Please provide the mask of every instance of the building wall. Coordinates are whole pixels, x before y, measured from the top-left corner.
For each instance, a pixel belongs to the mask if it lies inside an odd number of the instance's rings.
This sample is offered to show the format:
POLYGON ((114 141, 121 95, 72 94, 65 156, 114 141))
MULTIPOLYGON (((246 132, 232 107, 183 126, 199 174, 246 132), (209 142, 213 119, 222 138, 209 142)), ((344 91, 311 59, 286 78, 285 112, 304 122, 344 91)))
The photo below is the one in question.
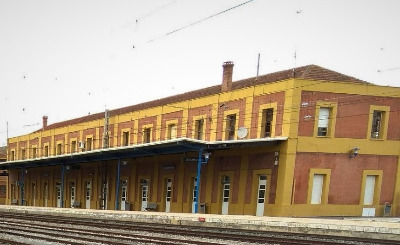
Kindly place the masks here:
MULTIPOLYGON (((256 214, 257 183, 259 174, 267 175, 266 205, 264 215, 283 216, 316 216, 335 215, 360 216, 365 206, 362 202, 366 175, 378 176, 374 204, 367 207, 376 208, 376 214, 381 216, 385 202, 393 204, 393 214, 398 215, 400 211, 400 162, 399 158, 400 140, 400 89, 363 84, 293 79, 248 87, 217 94, 114 115, 110 110, 109 141, 110 147, 122 146, 123 132, 129 132, 129 144, 142 144, 144 139, 143 133, 145 128, 151 128, 151 141, 168 140, 168 125, 177 124, 177 137, 195 138, 195 120, 204 119, 204 140, 226 140, 228 132, 227 115, 236 114, 235 128, 244 127, 248 129, 247 139, 261 138, 261 128, 262 110, 273 108, 272 137, 285 136, 289 139, 280 145, 256 148, 217 151, 207 165, 202 169, 200 202, 207 203, 207 213, 221 213, 222 193, 221 181, 224 175, 231 178, 231 190, 229 214, 256 214), (371 138, 371 113, 374 109, 385 110, 386 116, 382 138, 376 139, 371 138), (329 119, 329 135, 317 136, 318 114, 321 107, 330 107, 333 115, 329 119), (310 204, 314 174, 325 175, 321 204, 310 204), (360 148, 358 156, 349 158, 351 151, 355 147, 360 148), (276 160, 275 151, 279 154, 276 160)), ((171 212, 191 212, 192 182, 197 173, 195 164, 183 162, 183 155, 128 159, 129 165, 121 167, 121 180, 128 181, 128 198, 134 210, 141 210, 140 181, 149 178, 149 201, 157 203, 159 212, 165 210, 165 187, 167 179, 173 179, 171 212)), ((50 155, 56 155, 56 145, 62 143, 65 155, 71 153, 71 140, 86 141, 90 137, 93 141, 93 149, 100 149, 103 145, 104 117, 96 120, 82 122, 78 120, 66 126, 44 130, 9 139, 9 157, 12 151, 17 159, 21 159, 21 151, 39 146, 37 157, 44 156, 44 146, 49 146, 50 155)), ((91 181, 93 190, 90 208, 101 208, 99 196, 104 178, 108 181, 109 194, 107 208, 114 209, 116 190, 116 160, 105 163, 88 163, 66 173, 65 192, 68 197, 68 184, 75 181, 77 188, 77 196, 85 208, 85 183, 91 181)), ((37 186, 39 195, 43 196, 43 187, 46 182, 51 190, 51 206, 56 206, 55 193, 56 183, 61 181, 59 166, 32 170, 25 178, 37 186)), ((10 184, 21 178, 21 173, 16 170, 10 170, 10 184)), ((66 207, 71 205, 66 198, 66 207)), ((39 199, 39 206, 45 202, 39 199)))
POLYGON ((6 204, 8 196, 7 188, 8 184, 8 176, 0 176, 0 205, 2 205, 6 204))

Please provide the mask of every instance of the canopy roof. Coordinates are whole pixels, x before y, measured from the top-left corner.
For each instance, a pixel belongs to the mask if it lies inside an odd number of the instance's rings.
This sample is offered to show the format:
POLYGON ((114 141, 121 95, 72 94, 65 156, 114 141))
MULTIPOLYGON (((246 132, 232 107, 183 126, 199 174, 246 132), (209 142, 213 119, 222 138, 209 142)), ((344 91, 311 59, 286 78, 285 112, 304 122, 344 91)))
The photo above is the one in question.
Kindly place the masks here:
POLYGON ((287 140, 287 137, 275 137, 273 138, 250 139, 238 140, 216 141, 205 141, 186 138, 181 138, 168 140, 135 145, 112 148, 101 149, 76 153, 30 159, 4 162, 0 164, 0 170, 10 169, 29 168, 45 166, 64 165, 79 163, 84 163, 100 161, 145 157, 161 155, 176 154, 188 152, 197 152, 201 150, 210 151, 221 150, 238 147, 250 147, 274 145, 286 140, 287 140))

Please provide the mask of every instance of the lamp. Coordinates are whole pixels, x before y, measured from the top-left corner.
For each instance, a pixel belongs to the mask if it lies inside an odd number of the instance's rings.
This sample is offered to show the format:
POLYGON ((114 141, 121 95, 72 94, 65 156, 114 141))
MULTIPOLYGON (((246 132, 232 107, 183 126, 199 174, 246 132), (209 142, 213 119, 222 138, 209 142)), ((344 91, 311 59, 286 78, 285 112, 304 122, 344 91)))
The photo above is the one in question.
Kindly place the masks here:
POLYGON ((279 162, 279 153, 280 152, 276 151, 274 153, 274 165, 277 166, 279 162))
POLYGON ((211 154, 210 152, 205 152, 204 155, 205 162, 208 162, 209 159, 211 154))
POLYGON ((355 147, 349 151, 349 158, 353 158, 357 156, 358 155, 358 151, 361 149, 357 147, 355 147))

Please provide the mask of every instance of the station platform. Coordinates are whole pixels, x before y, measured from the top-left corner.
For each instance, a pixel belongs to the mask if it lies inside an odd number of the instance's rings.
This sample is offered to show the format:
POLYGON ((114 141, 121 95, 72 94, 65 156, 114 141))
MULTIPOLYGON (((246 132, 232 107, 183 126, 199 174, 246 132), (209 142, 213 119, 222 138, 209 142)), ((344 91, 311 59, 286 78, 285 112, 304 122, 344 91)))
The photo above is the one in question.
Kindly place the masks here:
POLYGON ((305 234, 328 235, 346 237, 358 237, 389 240, 400 241, 400 217, 338 217, 305 218, 285 217, 261 217, 242 215, 226 215, 204 214, 150 212, 128 211, 102 210, 65 208, 34 207, 28 206, 0 205, 0 213, 12 212, 19 213, 50 215, 81 218, 101 219, 153 223, 209 227, 228 228, 259 231, 288 232, 305 234))

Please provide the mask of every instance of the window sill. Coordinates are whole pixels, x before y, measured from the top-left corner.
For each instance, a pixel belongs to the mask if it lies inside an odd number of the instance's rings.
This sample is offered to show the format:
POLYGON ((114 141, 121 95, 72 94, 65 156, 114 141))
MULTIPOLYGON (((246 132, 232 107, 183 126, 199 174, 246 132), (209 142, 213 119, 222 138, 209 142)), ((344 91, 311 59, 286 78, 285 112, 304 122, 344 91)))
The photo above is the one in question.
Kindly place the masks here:
POLYGON ((317 136, 319 135, 315 136, 317 138, 331 138, 331 136, 317 136))
POLYGON ((369 138, 369 140, 376 141, 383 141, 386 139, 380 138, 369 138))

